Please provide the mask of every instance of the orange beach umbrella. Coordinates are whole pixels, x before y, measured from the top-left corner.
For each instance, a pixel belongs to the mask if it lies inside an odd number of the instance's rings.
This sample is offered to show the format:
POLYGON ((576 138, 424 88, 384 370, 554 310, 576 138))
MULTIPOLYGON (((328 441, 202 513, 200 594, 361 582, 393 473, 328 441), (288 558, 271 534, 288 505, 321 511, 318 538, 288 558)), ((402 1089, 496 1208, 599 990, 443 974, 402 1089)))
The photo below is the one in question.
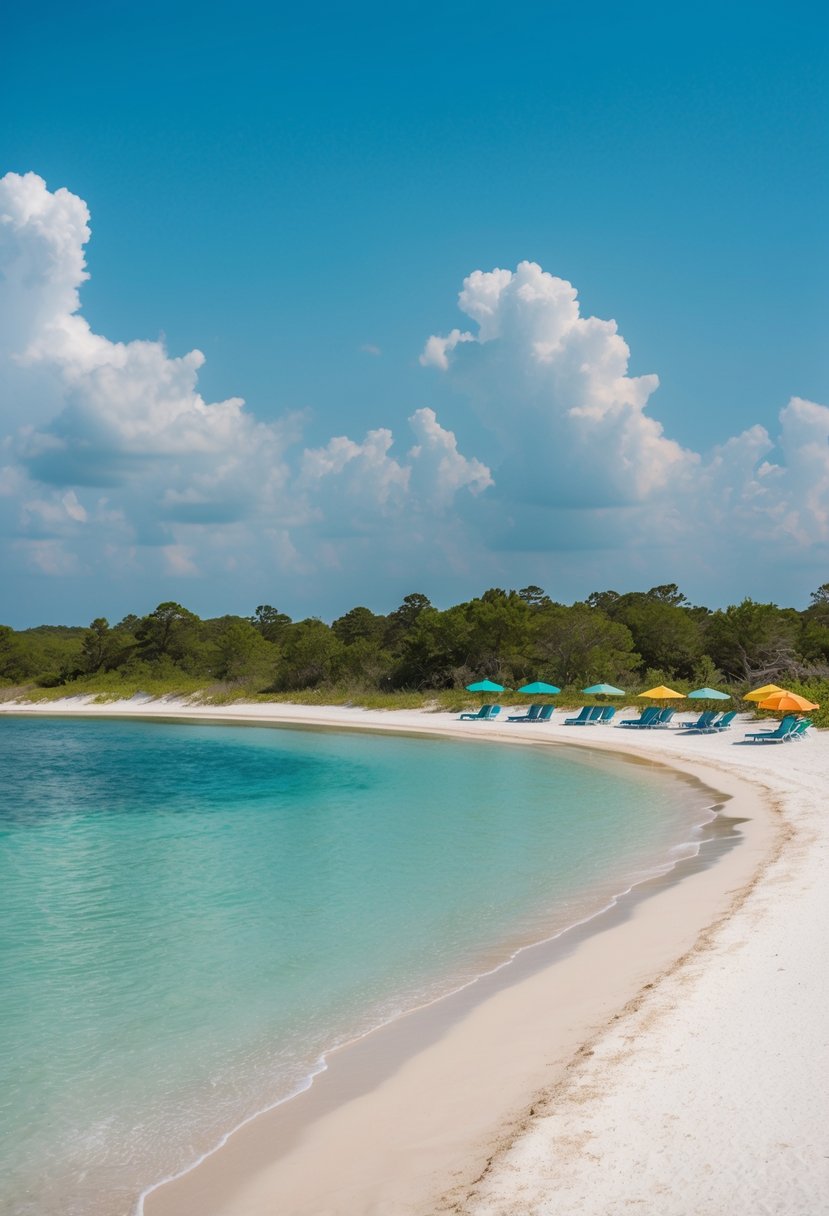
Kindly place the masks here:
POLYGON ((661 700, 675 698, 682 699, 685 695, 662 685, 638 694, 639 697, 661 700))
POLYGON ((768 697, 759 704, 759 708, 787 712, 803 712, 820 708, 818 703, 813 703, 797 694, 784 690, 779 690, 768 697))

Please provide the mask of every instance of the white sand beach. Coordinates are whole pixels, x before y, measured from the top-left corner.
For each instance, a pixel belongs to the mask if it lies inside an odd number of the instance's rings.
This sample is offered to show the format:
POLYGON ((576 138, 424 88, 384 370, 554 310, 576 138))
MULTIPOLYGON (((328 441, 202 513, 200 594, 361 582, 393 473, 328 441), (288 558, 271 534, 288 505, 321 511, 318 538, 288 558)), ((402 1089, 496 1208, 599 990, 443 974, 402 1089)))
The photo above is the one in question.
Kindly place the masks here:
POLYGON ((740 718, 726 735, 694 737, 674 730, 628 731, 613 727, 565 728, 560 710, 549 725, 523 726, 502 721, 461 723, 453 714, 265 704, 210 708, 146 700, 102 705, 78 699, 41 705, 0 704, 0 712, 115 714, 439 734, 539 746, 598 747, 673 766, 713 788, 742 840, 733 848, 713 835, 696 860, 681 862, 674 873, 650 880, 581 930, 520 953, 513 962, 456 995, 395 1022, 330 1057, 327 1068, 306 1093, 250 1122, 193 1170, 147 1194, 146 1216, 265 1216, 464 1213, 612 1216, 625 1210, 672 1216, 829 1212, 829 886, 827 879, 829 731, 790 744, 750 746, 742 741, 753 720, 740 718))

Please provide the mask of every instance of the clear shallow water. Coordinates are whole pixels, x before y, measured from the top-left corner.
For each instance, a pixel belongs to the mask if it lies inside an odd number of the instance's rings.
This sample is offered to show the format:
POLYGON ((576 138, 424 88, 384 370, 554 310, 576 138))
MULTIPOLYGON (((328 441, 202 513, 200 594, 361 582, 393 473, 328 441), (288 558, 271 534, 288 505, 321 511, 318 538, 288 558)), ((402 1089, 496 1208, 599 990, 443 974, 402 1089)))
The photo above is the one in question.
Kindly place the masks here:
POLYGON ((124 721, 2 719, 0 733, 0 1209, 21 1216, 129 1214, 142 1188, 186 1166, 244 1118, 303 1087, 326 1051, 399 1013, 466 983, 522 943, 545 937, 601 908, 611 895, 674 859, 706 816, 704 791, 658 769, 567 751, 384 736, 124 721))

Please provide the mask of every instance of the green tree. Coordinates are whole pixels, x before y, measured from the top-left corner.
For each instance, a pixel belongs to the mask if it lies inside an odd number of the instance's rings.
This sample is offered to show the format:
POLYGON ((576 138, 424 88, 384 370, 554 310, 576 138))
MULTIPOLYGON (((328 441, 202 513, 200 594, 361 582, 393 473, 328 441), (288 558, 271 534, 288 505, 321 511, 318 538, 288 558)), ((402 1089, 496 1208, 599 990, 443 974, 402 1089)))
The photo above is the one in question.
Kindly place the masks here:
POLYGON ((365 606, 356 606, 333 622, 331 628, 337 639, 346 646, 358 641, 377 642, 382 637, 387 619, 376 615, 365 606))
POLYGON ((50 687, 62 684, 78 668, 82 640, 85 630, 79 627, 53 626, 39 626, 17 632, 13 646, 18 655, 16 681, 32 678, 41 686, 50 687))
POLYGON ((139 644, 142 657, 154 661, 166 658, 180 664, 186 658, 194 659, 198 640, 199 617, 175 602, 163 602, 154 611, 140 621, 135 635, 139 644))
POLYGON ((248 619, 266 641, 273 643, 278 643, 284 638, 292 619, 269 604, 256 606, 254 617, 248 619))
POLYGON ((542 608, 550 605, 552 602, 550 598, 542 588, 536 585, 529 585, 518 591, 518 596, 532 608, 542 608))
POLYGON ((309 688, 331 680, 335 672, 337 662, 343 651, 342 645, 330 628, 318 618, 310 618, 292 624, 285 638, 278 676, 280 686, 286 688, 309 688))
POLYGON ((824 623, 829 624, 829 582, 823 584, 810 594, 810 604, 805 612, 811 616, 820 620, 824 623))
POLYGON ((614 606, 613 619, 627 626, 632 635, 635 647, 646 667, 657 668, 668 674, 686 678, 690 676, 702 653, 702 638, 697 623, 685 610, 666 598, 636 597, 623 597, 627 603, 614 606))
POLYGON ((801 615, 801 628, 798 649, 805 662, 817 668, 820 675, 829 664, 829 583, 824 583, 811 594, 809 605, 801 615))
POLYGON ((464 662, 477 674, 507 682, 519 671, 525 671, 531 659, 534 613, 526 601, 515 591, 508 592, 495 588, 462 606, 468 622, 468 644, 464 662))
POLYGON ((586 602, 589 607, 597 609, 611 615, 614 605, 622 598, 619 593, 613 590, 608 590, 601 592, 593 592, 587 598, 586 602))
POLYGON ((712 658, 707 654, 703 654, 694 668, 691 679, 695 687, 716 687, 723 682, 723 674, 716 666, 712 658))
POLYGON ((748 598, 737 605, 730 605, 726 610, 713 612, 705 624, 705 647, 718 667, 730 678, 761 683, 768 679, 798 673, 800 666, 796 643, 800 629, 798 614, 792 609, 782 609, 772 603, 758 603, 748 598))
POLYGON ((212 640, 215 676, 224 680, 236 680, 259 674, 264 675, 273 664, 274 650, 249 620, 237 617, 225 617, 216 622, 212 640))
POLYGON ((680 590, 676 584, 671 583, 657 586, 650 589, 646 594, 647 598, 672 607, 686 607, 690 606, 688 600, 680 590))
POLYGON ((540 670, 551 675, 560 686, 600 682, 615 683, 628 677, 639 660, 630 630, 623 623, 611 620, 602 612, 584 603, 577 603, 572 606, 551 605, 539 619, 535 645, 540 670))
POLYGON ((431 609, 432 605, 427 597, 421 593, 412 593, 405 596, 401 605, 386 618, 385 645, 395 650, 402 639, 409 631, 413 629, 421 613, 426 609, 431 609))
POLYGON ((471 627, 465 611, 466 605, 458 605, 442 613, 433 607, 423 608, 408 632, 401 638, 400 658, 390 678, 395 687, 449 689, 465 683, 461 669, 465 669, 470 655, 471 627))
POLYGON ((113 627, 114 632, 127 634, 134 638, 137 629, 142 619, 134 614, 128 614, 113 627))
POLYGON ((80 668, 84 674, 92 674, 108 666, 107 660, 114 655, 118 647, 117 639, 113 639, 107 618, 96 618, 91 623, 82 641, 80 668))
POLYGON ((646 592, 632 592, 621 595, 615 592, 594 593, 589 599, 590 606, 605 613, 611 619, 627 626, 633 636, 634 646, 646 668, 658 668, 670 676, 689 678, 702 654, 703 646, 700 617, 705 615, 705 610, 693 609, 675 583, 655 586, 646 592))
POLYGON ((347 680, 353 687, 376 689, 387 685, 393 663, 388 652, 383 650, 376 639, 359 638, 352 643, 344 646, 335 663, 335 671, 337 678, 347 680))
POLYGON ((20 683, 34 675, 37 671, 37 665, 31 652, 27 653, 26 647, 20 638, 10 626, 0 625, 0 679, 13 684, 20 683))

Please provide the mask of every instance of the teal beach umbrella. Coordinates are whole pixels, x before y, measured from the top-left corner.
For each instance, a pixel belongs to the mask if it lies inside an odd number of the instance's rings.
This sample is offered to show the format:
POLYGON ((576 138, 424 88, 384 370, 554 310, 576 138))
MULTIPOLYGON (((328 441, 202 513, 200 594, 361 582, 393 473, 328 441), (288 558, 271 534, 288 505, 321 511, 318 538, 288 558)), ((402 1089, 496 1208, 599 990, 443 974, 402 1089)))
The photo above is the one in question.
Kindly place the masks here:
POLYGON ((713 700, 730 699, 730 694, 704 686, 703 688, 692 691, 687 694, 688 699, 706 699, 713 700))
POLYGON ((472 692, 487 692, 500 693, 505 691, 504 687, 487 679, 466 686, 466 690, 472 692))
POLYGON ((522 694, 537 695, 541 694, 554 695, 560 693, 561 689, 555 686, 539 681, 537 681, 521 687, 517 691, 522 694))
POLYGON ((625 696, 624 691, 608 684, 598 684, 582 689, 582 693, 593 695, 618 696, 625 696))

